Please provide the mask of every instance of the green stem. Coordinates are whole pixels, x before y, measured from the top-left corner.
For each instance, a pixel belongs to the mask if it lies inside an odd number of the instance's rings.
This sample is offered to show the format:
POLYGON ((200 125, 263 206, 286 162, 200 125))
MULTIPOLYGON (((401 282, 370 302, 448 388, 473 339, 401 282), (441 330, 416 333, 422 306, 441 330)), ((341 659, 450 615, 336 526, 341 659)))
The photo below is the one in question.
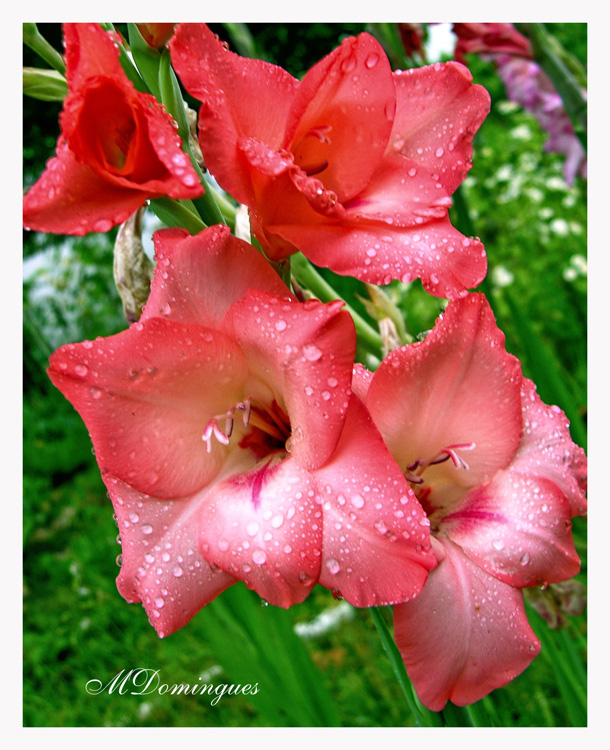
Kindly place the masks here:
POLYGON ((373 606, 370 611, 383 647, 389 659, 398 682, 402 689, 418 727, 436 727, 443 726, 443 721, 438 714, 425 708, 420 702, 407 675, 401 655, 388 629, 380 609, 373 606))
POLYGON ((566 111, 572 122, 576 134, 586 152, 587 146, 587 100, 583 91, 566 60, 570 58, 572 67, 575 63, 554 36, 550 35, 542 23, 516 23, 515 27, 530 40, 535 60, 550 79, 561 98, 566 111))
MULTIPOLYGON (((290 257, 292 272, 298 282, 308 289, 321 300, 325 302, 342 299, 340 295, 333 288, 309 262, 300 252, 290 257)), ((358 338, 360 344, 366 347, 368 351, 380 358, 382 348, 381 335, 349 305, 345 303, 346 308, 353 318, 358 338)))
POLYGON ((66 70, 64 60, 60 53, 55 50, 40 33, 37 27, 36 23, 23 23, 23 41, 28 46, 57 71, 65 76, 66 70))

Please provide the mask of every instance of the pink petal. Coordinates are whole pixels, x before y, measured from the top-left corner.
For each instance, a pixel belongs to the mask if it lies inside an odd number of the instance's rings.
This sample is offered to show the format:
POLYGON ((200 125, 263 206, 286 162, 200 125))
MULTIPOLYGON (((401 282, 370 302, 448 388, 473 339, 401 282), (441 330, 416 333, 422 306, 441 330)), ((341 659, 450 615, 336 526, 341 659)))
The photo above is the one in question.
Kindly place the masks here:
POLYGON ((240 136, 252 137, 275 149, 281 146, 285 122, 298 81, 281 68, 262 61, 245 58, 228 51, 205 24, 179 24, 170 44, 173 65, 188 92, 202 102, 199 117, 199 137, 206 164, 224 189, 242 203, 251 204, 253 196, 248 169, 236 146, 240 136))
POLYGON ((527 476, 545 477, 555 484, 566 496, 570 504, 572 516, 584 515, 588 509, 585 495, 587 476, 587 460, 584 450, 572 441, 569 430, 569 423, 564 414, 557 406, 548 406, 542 402, 536 391, 535 385, 529 379, 524 379, 522 389, 522 399, 524 418, 524 436, 512 465, 527 476))
POLYGON ((199 549, 209 562, 243 581, 269 603, 285 608, 306 599, 319 575, 322 538, 321 510, 316 503, 311 476, 292 458, 283 459, 279 453, 261 460, 253 467, 243 458, 231 463, 233 472, 226 478, 210 487, 199 510, 197 521, 199 549))
MULTIPOLYGON (((483 294, 473 294, 462 300, 452 302, 424 341, 394 350, 384 360, 374 375, 368 393, 366 403, 392 454, 403 471, 420 459, 431 460, 447 447, 456 446, 456 453, 470 468, 457 468, 451 460, 426 468, 424 475, 426 483, 432 486, 449 481, 449 487, 462 488, 475 486, 509 464, 520 443, 522 424, 520 388, 522 379, 519 361, 505 351, 503 334, 497 327, 491 310, 483 294), (473 448, 458 448, 474 444, 473 448)), ((436 502, 445 502, 449 499, 437 498, 436 502)), ((435 504, 434 489, 430 502, 435 504)))
POLYGON ((201 437, 208 421, 243 398, 243 388, 247 375, 247 365, 236 344, 224 335, 205 328, 152 318, 110 338, 62 347, 52 355, 48 372, 53 382, 78 411, 88 427, 102 474, 109 473, 144 493, 163 498, 183 497, 200 489, 216 475, 226 456, 226 448, 215 442, 209 454, 201 437))
POLYGON ((576 575, 580 569, 580 562, 572 539, 569 503, 559 488, 547 479, 523 474, 512 466, 507 470, 499 472, 490 483, 478 487, 466 494, 439 523, 443 533, 456 542, 473 561, 500 580, 517 587, 532 586, 563 581, 576 575))
POLYGON ((348 313, 341 310, 343 303, 339 301, 323 304, 317 300, 301 303, 282 300, 257 291, 252 291, 229 309, 225 323, 227 332, 235 338, 248 362, 252 375, 269 388, 281 409, 288 415, 292 429, 291 453, 301 464, 311 469, 316 468, 330 458, 339 438, 348 404, 356 338, 352 320, 348 313))
POLYGON ((482 86, 471 84, 472 76, 467 68, 455 62, 405 70, 393 73, 396 87, 397 108, 387 154, 399 153, 419 164, 438 177, 448 194, 452 194, 461 183, 472 165, 472 139, 490 110, 490 96, 482 86))
POLYGON ((86 165, 78 162, 61 137, 57 146, 57 155, 49 161, 45 171, 23 198, 23 223, 26 228, 38 231, 76 235, 83 235, 89 232, 105 232, 124 221, 145 202, 147 195, 145 191, 118 186, 99 176, 86 165))
POLYGON ((385 221, 358 221, 357 212, 353 211, 353 221, 322 222, 318 216, 317 222, 299 223, 270 223, 265 226, 265 231, 279 236, 294 247, 298 247, 314 264, 332 269, 336 274, 352 276, 373 284, 389 284, 394 278, 406 282, 420 277, 426 290, 433 295, 454 299, 464 296, 468 288, 478 285, 484 277, 487 266, 484 249, 480 241, 466 238, 451 225, 447 216, 416 227, 396 228, 385 221))
POLYGON ((248 289, 253 287, 281 297, 292 298, 291 293, 264 257, 249 244, 232 236, 229 228, 224 225, 218 225, 204 230, 196 236, 192 236, 185 230, 177 228, 157 231, 154 236, 157 265, 150 295, 141 320, 153 317, 162 317, 182 323, 196 323, 218 329, 229 307, 244 296, 248 289))
POLYGON ((422 592, 415 600, 394 608, 394 636, 410 678, 422 703, 431 710, 442 711, 448 699, 461 706, 476 702, 493 690, 505 685, 521 673, 539 653, 540 645, 527 621, 521 591, 498 581, 469 560, 458 546, 447 540, 442 540, 445 557, 430 575, 422 592))
POLYGON ((286 127, 286 138, 283 145, 295 155, 295 163, 308 174, 318 173, 326 188, 335 192, 340 202, 348 201, 366 186, 385 150, 392 127, 396 98, 390 65, 382 47, 371 35, 363 34, 348 39, 318 63, 305 75, 294 96, 286 127))
POLYGON ((337 592, 354 606, 363 607, 401 603, 413 598, 420 592, 429 571, 437 563, 430 547, 429 522, 398 467, 392 459, 366 410, 358 398, 352 396, 341 438, 330 461, 314 473, 321 498, 324 522, 323 555, 320 578, 322 585, 337 592))
POLYGON ((213 571, 198 550, 196 536, 196 513, 200 503, 199 495, 171 500, 163 500, 140 493, 117 478, 106 474, 104 480, 115 509, 122 545, 120 574, 117 579, 118 592, 130 603, 142 602, 151 622, 161 638, 167 636, 185 625, 203 607, 237 580, 219 570, 213 571))

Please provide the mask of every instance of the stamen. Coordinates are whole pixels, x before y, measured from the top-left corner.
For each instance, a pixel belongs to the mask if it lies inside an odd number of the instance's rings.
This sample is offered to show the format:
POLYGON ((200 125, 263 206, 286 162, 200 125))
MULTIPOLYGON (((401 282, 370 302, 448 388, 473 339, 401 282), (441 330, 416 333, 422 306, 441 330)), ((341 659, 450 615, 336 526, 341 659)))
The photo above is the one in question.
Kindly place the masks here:
POLYGON ((435 456, 431 459, 425 459, 419 458, 406 468, 404 474, 408 481, 412 483, 420 484, 424 482, 422 475, 427 467, 443 463, 451 459, 457 469, 463 469, 467 471, 470 469, 469 464, 457 454, 457 451, 473 450, 477 444, 473 442, 468 444, 456 444, 450 445, 444 448, 435 456))
POLYGON ((320 173, 325 170, 328 166, 328 160, 324 160, 324 161, 309 167, 301 167, 307 176, 311 176, 316 175, 320 173))
POLYGON ((323 125, 312 128, 308 131, 305 137, 316 137, 321 143, 325 143, 330 144, 332 140, 326 135, 332 131, 332 125, 323 125))

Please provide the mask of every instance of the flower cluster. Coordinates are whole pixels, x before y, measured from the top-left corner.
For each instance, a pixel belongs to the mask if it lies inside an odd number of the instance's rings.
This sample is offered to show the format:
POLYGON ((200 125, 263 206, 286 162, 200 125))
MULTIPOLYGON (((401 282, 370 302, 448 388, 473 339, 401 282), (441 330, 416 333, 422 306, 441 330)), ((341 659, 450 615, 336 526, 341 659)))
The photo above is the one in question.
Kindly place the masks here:
MULTIPOLYGON (((120 528, 123 558, 117 588, 128 602, 141 602, 160 637, 173 633, 228 587, 241 581, 272 606, 288 607, 303 601, 317 583, 357 607, 393 605, 396 642, 421 701, 432 710, 471 703, 520 674, 540 650, 524 612, 522 589, 569 579, 580 569, 571 534, 571 518, 585 513, 585 453, 571 441, 564 413, 543 403, 505 344, 485 296, 470 292, 486 275, 485 253, 480 240, 463 236, 449 221, 451 197, 471 167, 472 139, 490 107, 488 94, 457 61, 393 73, 381 45, 369 34, 347 39, 298 81, 280 67, 234 54, 204 24, 141 24, 142 36, 156 47, 172 36, 165 52, 184 87, 200 104, 196 131, 205 166, 224 190, 248 208, 253 235, 263 253, 219 223, 194 234, 177 226, 155 232, 155 275, 141 317, 118 335, 63 346, 51 356, 48 375, 85 421, 120 528), (355 362, 357 338, 353 320, 341 300, 323 303, 288 285, 277 272, 298 250, 315 264, 376 284, 419 278, 428 292, 451 301, 425 340, 392 350, 373 373, 355 362)), ((165 109, 151 94, 137 90, 121 68, 118 39, 95 24, 65 24, 68 87, 56 156, 24 199, 24 225, 44 231, 76 234, 109 230, 153 198, 193 199, 206 190, 165 109)))

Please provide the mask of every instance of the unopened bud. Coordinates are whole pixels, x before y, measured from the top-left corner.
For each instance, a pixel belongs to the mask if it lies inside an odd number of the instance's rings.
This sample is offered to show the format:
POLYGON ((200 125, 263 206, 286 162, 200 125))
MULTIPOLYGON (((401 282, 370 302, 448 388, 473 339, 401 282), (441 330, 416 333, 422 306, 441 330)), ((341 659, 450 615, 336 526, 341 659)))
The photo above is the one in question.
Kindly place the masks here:
POLYGON ((34 98, 45 101, 63 101, 68 92, 67 83, 65 77, 58 72, 53 70, 23 67, 23 93, 34 98))
POLYGON ((144 251, 141 236, 141 221, 145 209, 141 208, 137 211, 119 228, 114 249, 114 280, 123 304, 124 313, 128 323, 136 322, 140 317, 150 292, 150 286, 153 275, 153 264, 144 251))
POLYGON ((379 287, 371 284, 364 283, 370 298, 368 300, 358 295, 367 312, 371 317, 379 322, 380 328, 380 332, 383 337, 382 324, 383 319, 388 319, 390 323, 383 323, 388 339, 387 343, 390 344, 393 336, 395 335, 397 342, 392 348, 411 342, 411 338, 406 330, 401 312, 385 291, 379 287))
POLYGON ((149 46, 158 49, 163 48, 167 43, 174 33, 175 23, 135 23, 140 33, 149 46))
POLYGON ((567 623, 567 618, 582 615, 586 607, 587 600, 585 586, 580 582, 573 579, 550 585, 544 589, 526 589, 525 592, 528 602, 548 624, 549 628, 555 630, 563 628, 567 623))

